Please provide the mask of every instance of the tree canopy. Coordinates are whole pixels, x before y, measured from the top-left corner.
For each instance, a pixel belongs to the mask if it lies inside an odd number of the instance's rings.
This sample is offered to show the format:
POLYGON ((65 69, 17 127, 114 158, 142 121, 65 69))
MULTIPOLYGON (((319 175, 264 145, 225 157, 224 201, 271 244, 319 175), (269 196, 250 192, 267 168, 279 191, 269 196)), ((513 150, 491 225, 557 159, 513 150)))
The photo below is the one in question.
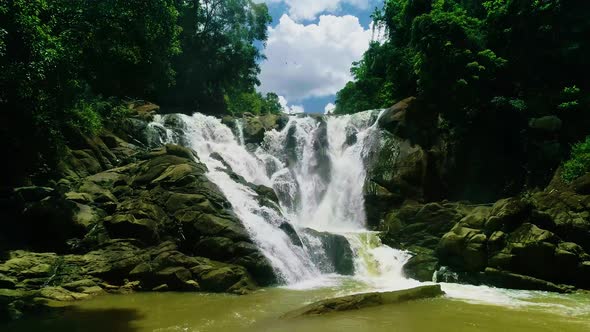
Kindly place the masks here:
POLYGON ((26 172, 59 156, 59 150, 74 132, 95 133, 107 121, 115 119, 124 112, 118 105, 125 99, 154 101, 170 111, 216 113, 253 111, 248 107, 256 107, 257 112, 278 112, 276 95, 263 96, 255 92, 259 60, 263 58, 258 43, 264 44, 267 37, 267 25, 271 20, 266 5, 246 0, 0 0, 0 114, 3 125, 0 138, 7 144, 14 158, 28 167, 15 166, 15 172, 26 172))
POLYGON ((452 151, 454 165, 461 165, 454 181, 481 182, 482 174, 505 173, 502 181, 489 176, 488 187, 517 179, 525 179, 529 187, 546 184, 560 164, 564 165, 566 179, 570 180, 590 167, 585 149, 590 128, 590 82, 586 77, 590 70, 590 19, 590 1, 536 0, 386 0, 383 7, 373 12, 374 26, 385 33, 385 41, 372 42, 360 61, 353 64, 351 71, 354 78, 337 94, 335 114, 343 114, 388 107, 410 96, 415 96, 424 123, 435 124, 424 130, 430 135, 430 144, 443 141, 449 144, 443 148, 452 151), (537 119, 549 119, 559 124, 559 131, 551 132, 535 129, 531 125, 537 119), (498 173, 498 167, 516 166, 498 173), (572 160, 563 164, 571 150, 572 160))
POLYGON ((373 42, 361 61, 354 63, 351 71, 355 79, 337 94, 336 113, 350 113, 372 108, 387 107, 408 96, 416 96, 428 102, 452 119, 459 120, 472 111, 498 107, 504 107, 541 114, 572 110, 588 100, 590 85, 584 74, 590 71, 590 47, 587 39, 590 34, 590 21, 586 18, 590 10, 590 1, 532 0, 386 0, 383 8, 375 11, 373 16, 376 26, 384 29, 387 37, 385 43, 373 42))

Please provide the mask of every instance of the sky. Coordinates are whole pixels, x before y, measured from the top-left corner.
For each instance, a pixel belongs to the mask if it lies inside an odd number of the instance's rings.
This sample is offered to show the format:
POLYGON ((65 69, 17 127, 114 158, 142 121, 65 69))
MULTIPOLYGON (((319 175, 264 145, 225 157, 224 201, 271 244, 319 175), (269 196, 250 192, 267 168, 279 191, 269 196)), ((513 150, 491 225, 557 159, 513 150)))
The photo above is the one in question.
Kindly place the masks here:
POLYGON ((285 110, 289 112, 324 113, 334 108, 335 95, 351 79, 350 69, 352 62, 360 60, 363 53, 367 50, 372 37, 371 20, 370 16, 376 6, 382 7, 383 0, 254 0, 267 3, 273 21, 268 28, 269 36, 263 52, 267 59, 261 62, 260 84, 259 91, 277 93, 285 110))

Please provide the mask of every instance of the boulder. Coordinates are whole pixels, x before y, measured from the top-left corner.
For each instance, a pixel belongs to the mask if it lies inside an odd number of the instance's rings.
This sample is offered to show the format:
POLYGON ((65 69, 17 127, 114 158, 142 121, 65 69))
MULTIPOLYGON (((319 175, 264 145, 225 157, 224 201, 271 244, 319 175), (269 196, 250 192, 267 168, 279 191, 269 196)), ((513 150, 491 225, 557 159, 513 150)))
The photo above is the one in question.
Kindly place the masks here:
POLYGON ((551 133, 557 132, 561 129, 562 125, 562 120, 556 116, 552 115, 553 116, 547 116, 536 118, 530 119, 528 124, 529 128, 540 131, 551 133))
POLYGON ((434 251, 430 249, 417 247, 414 247, 409 249, 414 255, 409 259, 403 267, 403 272, 406 277, 409 278, 424 282, 432 281, 434 273, 437 271, 439 265, 438 260, 434 254, 434 251))
POLYGON ((516 228, 525 221, 527 221, 532 209, 531 205, 517 198, 508 198, 506 199, 502 199, 494 203, 488 219, 485 223, 486 232, 491 232, 504 229, 505 227, 512 230, 516 228))
POLYGON ((434 250, 437 247, 441 237, 452 229, 454 225, 460 221, 466 214, 466 209, 459 204, 452 204, 448 203, 444 204, 437 203, 419 204, 412 202, 407 202, 399 208, 388 213, 383 222, 379 227, 383 243, 390 246, 398 248, 407 248, 412 246, 416 246, 434 250))
POLYGON ((221 267, 201 272, 201 268, 197 268, 200 272, 199 279, 204 291, 205 290, 211 292, 229 292, 239 294, 243 294, 254 288, 247 273, 243 268, 227 266, 219 266, 221 267))
POLYGON ((572 292, 574 289, 570 286, 555 284, 551 282, 529 276, 512 273, 492 268, 486 268, 483 277, 483 282, 498 287, 513 289, 519 289, 536 290, 563 293, 572 292))
POLYGON ((429 154, 423 148, 416 144, 412 144, 409 140, 402 140, 389 134, 382 134, 383 138, 377 153, 368 170, 367 178, 371 181, 382 187, 392 194, 396 194, 408 199, 421 201, 430 196, 435 196, 431 189, 435 186, 431 174, 429 154))
POLYGON ((586 173, 586 174, 574 180, 571 185, 576 193, 580 195, 590 195, 590 173, 586 173))
POLYGON ((441 289, 440 285, 430 285, 396 291, 386 292, 364 293, 329 299, 316 302, 299 309, 284 314, 281 318, 295 318, 305 316, 310 316, 321 315, 336 312, 354 310, 382 305, 395 304, 422 299, 439 297, 445 294, 441 289))
POLYGON ((487 237, 481 230, 467 227, 461 224, 457 224, 452 230, 443 236, 436 250, 436 255, 442 265, 447 265, 462 271, 476 272, 482 270, 487 264, 487 250, 486 245, 487 237))
POLYGON ((157 225, 157 221, 149 218, 138 218, 131 214, 119 214, 111 217, 105 218, 105 225, 111 237, 118 238, 136 238, 148 244, 156 243, 158 240, 157 225))
POLYGON ((246 114, 243 119, 243 131, 245 143, 251 143, 258 144, 262 142, 264 138, 265 132, 274 129, 278 129, 281 127, 280 122, 280 115, 270 114, 258 116, 254 116, 246 114))
POLYGON ((334 272, 345 275, 350 275, 354 274, 354 258, 352 250, 348 241, 344 236, 326 232, 320 232, 307 228, 302 231, 308 235, 320 241, 323 253, 325 253, 326 257, 316 257, 316 260, 320 260, 319 264, 326 263, 330 266, 325 268, 328 270, 332 267, 333 271, 325 271, 328 272, 334 272), (325 259, 328 262, 321 262, 325 259))

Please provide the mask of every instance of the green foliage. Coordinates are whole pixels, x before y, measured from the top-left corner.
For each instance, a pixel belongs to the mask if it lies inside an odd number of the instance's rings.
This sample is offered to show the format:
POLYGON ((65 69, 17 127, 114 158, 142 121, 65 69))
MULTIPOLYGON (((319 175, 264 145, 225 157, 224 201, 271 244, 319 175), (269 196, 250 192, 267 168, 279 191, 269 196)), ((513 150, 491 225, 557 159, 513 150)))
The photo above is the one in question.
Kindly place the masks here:
POLYGON ((254 109, 261 113, 280 111, 277 95, 260 96, 252 92, 257 83, 258 61, 263 57, 254 42, 263 42, 267 37, 266 25, 271 21, 266 5, 247 0, 27 0, 0 0, 0 120, 5 124, 0 132, 0 137, 13 154, 15 178, 28 173, 43 163, 52 163, 51 159, 59 159, 59 152, 68 140, 77 137, 76 133, 94 133, 123 119, 126 112, 120 101, 127 98, 148 99, 189 113, 196 110, 208 112, 225 112, 229 106, 237 113, 239 103, 253 102, 254 109), (225 95, 235 96, 229 100, 232 105, 226 105, 225 95))
POLYGON ((95 134, 102 128, 102 119, 97 109, 97 105, 81 99, 74 107, 67 112, 68 117, 66 124, 69 128, 84 133, 91 134, 95 134))
POLYGON ((257 115, 268 114, 278 114, 281 112, 282 108, 279 102, 278 96, 274 93, 267 93, 265 97, 261 93, 255 92, 243 92, 231 96, 225 95, 225 101, 228 106, 229 114, 238 115, 247 112, 257 115))
POLYGON ((260 70, 257 61, 263 58, 258 48, 254 45, 254 41, 265 41, 267 37, 267 25, 271 20, 266 4, 257 4, 250 0, 219 0, 185 1, 177 0, 177 7, 180 14, 179 24, 183 32, 181 36, 181 47, 183 51, 180 55, 174 58, 174 67, 183 69, 177 71, 176 84, 171 89, 162 91, 159 96, 159 101, 166 105, 189 111, 198 111, 206 113, 222 113, 227 106, 224 102, 225 95, 236 93, 233 91, 248 92, 259 83, 257 76, 260 70), (203 4, 207 5, 208 10, 201 8, 203 4))
POLYGON ((572 148, 571 155, 570 159, 565 162, 563 166, 563 170, 562 177, 567 181, 571 181, 589 172, 590 172, 590 135, 585 140, 576 144, 572 148))
POLYGON ((576 85, 572 85, 574 86, 564 87, 561 94, 561 98, 562 102, 558 105, 558 109, 562 111, 578 110, 580 107, 580 100, 582 96, 581 91, 576 85))
MULTIPOLYGON (((407 121, 420 128, 425 146, 441 139, 449 142, 455 173, 452 183, 466 182, 466 187, 489 180, 483 191, 498 185, 498 193, 509 187, 499 183, 526 183, 531 186, 543 186, 551 177, 571 143, 579 141, 587 136, 590 125, 590 82, 587 78, 590 67, 590 19, 590 1, 538 0, 384 0, 384 6, 373 13, 374 24, 385 31, 386 40, 372 43, 359 62, 353 64, 351 71, 354 79, 337 93, 335 112, 342 114, 389 106, 410 96, 416 97, 416 118, 407 121), (535 131, 528 127, 530 120, 548 116, 559 117, 560 130, 552 132, 535 131), (435 118, 439 126, 433 127, 435 118)), ((572 177, 587 166, 586 157, 578 157, 567 163, 567 177, 572 177)))
POLYGON ((368 108, 383 107, 387 104, 413 95, 424 101, 456 124, 469 122, 474 110, 481 112, 505 104, 503 109, 534 113, 527 116, 540 116, 585 107, 590 87, 584 73, 590 72, 590 62, 583 60, 590 58, 590 44, 586 41, 590 32, 590 21, 586 18, 590 8, 589 1, 527 0, 386 0, 382 9, 376 10, 373 16, 376 25, 385 28, 387 40, 381 43, 374 42, 358 63, 353 64, 352 71, 355 80, 348 84, 337 94, 336 113, 358 112, 368 108), (494 97, 503 96, 505 102, 494 97))

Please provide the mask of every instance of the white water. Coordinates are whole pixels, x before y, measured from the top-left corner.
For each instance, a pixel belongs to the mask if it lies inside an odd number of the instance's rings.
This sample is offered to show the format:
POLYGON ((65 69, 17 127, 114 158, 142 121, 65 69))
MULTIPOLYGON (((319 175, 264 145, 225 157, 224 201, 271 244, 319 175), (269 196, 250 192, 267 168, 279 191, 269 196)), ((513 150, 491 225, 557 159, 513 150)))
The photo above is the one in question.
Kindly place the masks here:
MULTIPOLYGON (((153 125, 165 133, 165 140, 186 145, 195 150, 201 160, 208 168, 208 178, 218 185, 232 205, 236 213, 261 251, 270 261, 277 274, 288 287, 296 289, 332 286, 341 282, 343 278, 332 271, 319 239, 305 232, 305 228, 346 236, 354 255, 355 279, 374 290, 393 290, 418 286, 420 282, 403 277, 402 268, 411 254, 382 245, 377 235, 366 229, 363 189, 366 175, 366 166, 373 152, 379 147, 380 135, 377 127, 378 111, 368 111, 352 115, 318 118, 292 116, 284 129, 267 131, 263 144, 252 154, 245 147, 241 120, 236 121, 237 136, 217 119, 197 113, 191 117, 183 115, 171 115, 181 120, 181 128, 166 128, 166 117, 158 117, 153 125), (279 198, 281 208, 275 209, 259 205, 256 191, 229 176, 227 165, 248 182, 273 188, 279 198), (289 222, 304 241, 303 247, 293 244, 285 232, 278 227, 289 222)), ((501 304, 513 303, 524 294, 490 288, 450 284, 443 284, 443 288, 451 297, 501 304)))
MULTIPOLYGON (((271 208, 260 205, 257 199, 257 193, 249 187, 232 179, 228 173, 226 165, 211 154, 216 153, 228 164, 235 173, 243 177, 246 181, 256 184, 270 186, 271 182, 258 159, 247 151, 236 139, 230 129, 221 123, 219 119, 197 113, 191 117, 184 115, 173 115, 181 118, 183 125, 183 133, 167 137, 168 141, 177 142, 185 140, 188 146, 196 151, 201 162, 207 165, 208 169, 207 177, 218 186, 233 206, 234 210, 262 252, 269 260, 280 278, 289 283, 312 278, 319 275, 319 271, 313 264, 308 254, 304 249, 293 244, 286 233, 281 230, 278 226, 289 221, 277 211, 271 208)), ((159 118, 155 120, 162 123, 166 119, 159 118)))

